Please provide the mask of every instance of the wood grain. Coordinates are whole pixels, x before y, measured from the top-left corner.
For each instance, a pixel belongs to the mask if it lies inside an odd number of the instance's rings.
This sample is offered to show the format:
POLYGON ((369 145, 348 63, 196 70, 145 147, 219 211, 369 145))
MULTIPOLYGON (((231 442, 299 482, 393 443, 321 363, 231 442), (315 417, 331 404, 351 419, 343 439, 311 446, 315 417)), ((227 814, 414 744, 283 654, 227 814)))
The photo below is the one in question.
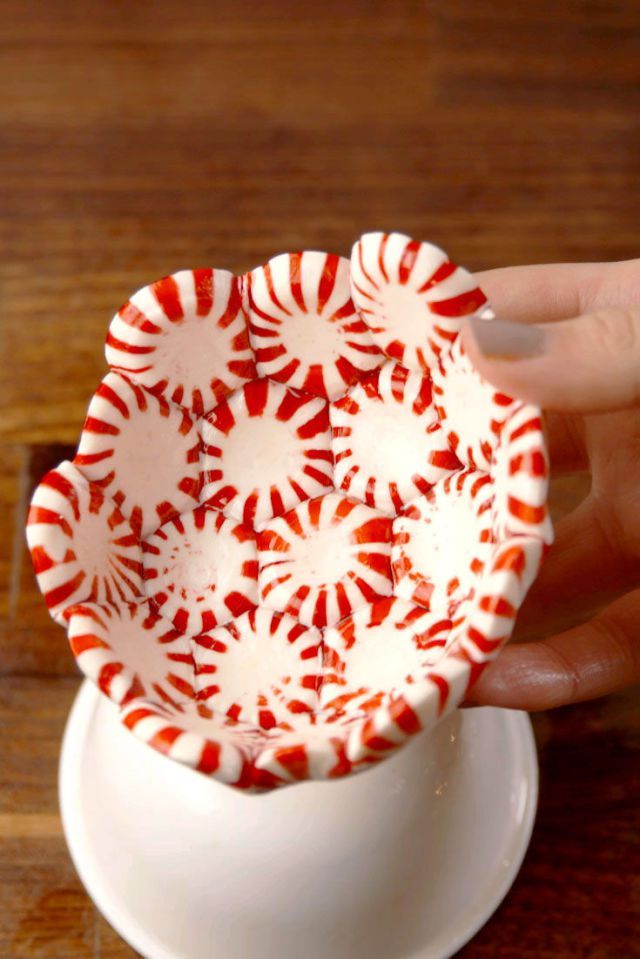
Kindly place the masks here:
MULTIPOLYGON (((61 631, 52 624, 36 591, 23 540, 24 510, 34 484, 76 441, 88 399, 103 371, 102 344, 109 317, 136 287, 184 266, 214 265, 241 271, 284 249, 314 248, 346 253, 360 231, 393 228, 438 242, 472 269, 522 262, 626 258, 638 253, 640 130, 640 16, 635 0, 534 0, 526 4, 496 4, 493 0, 298 2, 283 0, 178 3, 161 0, 47 3, 43 0, 4 0, 0 54, 0 410, 0 900, 0 955, 13 959, 121 959, 135 955, 106 925, 87 898, 68 859, 57 814, 56 770, 61 730, 79 679, 61 631)), ((535 718, 543 774, 540 810, 531 849, 514 889, 495 917, 460 955, 467 959, 631 959, 638 956, 640 729, 636 691, 535 718)), ((581 479, 557 488, 558 509, 567 510, 585 489, 581 479)))

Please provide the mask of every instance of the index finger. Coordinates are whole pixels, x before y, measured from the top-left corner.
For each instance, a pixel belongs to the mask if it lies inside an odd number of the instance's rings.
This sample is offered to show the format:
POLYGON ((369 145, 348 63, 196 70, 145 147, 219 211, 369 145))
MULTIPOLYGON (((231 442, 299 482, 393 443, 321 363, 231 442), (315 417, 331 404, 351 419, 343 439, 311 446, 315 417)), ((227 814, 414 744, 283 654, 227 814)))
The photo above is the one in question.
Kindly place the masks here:
POLYGON ((475 274, 480 287, 487 296, 491 306, 499 317, 517 322, 534 323, 545 323, 573 317, 604 306, 623 305, 625 299, 637 299, 640 289, 640 260, 608 263, 547 264, 509 267, 484 271, 475 274))
POLYGON ((640 590, 636 590, 614 603, 589 622, 538 642, 507 646, 477 683, 470 696, 470 702, 480 705, 490 705, 533 711, 552 708, 602 696, 640 682, 640 645, 637 641, 637 624, 640 611, 640 590))

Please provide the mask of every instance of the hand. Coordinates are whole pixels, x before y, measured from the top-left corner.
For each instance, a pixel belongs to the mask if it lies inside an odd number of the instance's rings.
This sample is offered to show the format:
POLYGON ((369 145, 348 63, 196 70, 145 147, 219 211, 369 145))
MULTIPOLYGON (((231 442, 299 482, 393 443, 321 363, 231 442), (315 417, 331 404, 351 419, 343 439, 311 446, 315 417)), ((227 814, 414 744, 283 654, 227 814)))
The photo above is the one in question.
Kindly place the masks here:
POLYGON ((513 322, 468 320, 462 333, 466 350, 482 375, 501 390, 544 408, 552 470, 557 473, 591 469, 591 489, 585 500, 556 526, 554 543, 519 617, 516 642, 506 647, 474 688, 470 702, 536 711, 597 697, 640 681, 640 507, 640 260, 617 263, 517 267, 478 273, 478 279, 498 317, 507 317, 513 322), (524 637, 533 623, 544 637, 538 641, 517 642, 524 637), (557 631, 558 616, 568 628, 557 631))

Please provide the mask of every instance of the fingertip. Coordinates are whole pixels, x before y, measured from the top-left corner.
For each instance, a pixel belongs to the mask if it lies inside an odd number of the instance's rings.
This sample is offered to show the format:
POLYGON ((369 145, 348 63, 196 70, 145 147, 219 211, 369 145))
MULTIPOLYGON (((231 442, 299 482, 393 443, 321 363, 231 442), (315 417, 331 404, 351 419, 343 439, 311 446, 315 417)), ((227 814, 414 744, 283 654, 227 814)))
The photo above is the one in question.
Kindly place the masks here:
POLYGON ((483 319, 476 317, 467 317, 462 325, 461 340, 465 352, 481 377, 501 392, 529 403, 544 406, 543 396, 548 375, 547 332, 544 327, 499 319, 483 319))
POLYGON ((544 355, 547 335, 544 327, 531 324, 525 324, 499 319, 485 319, 469 316, 463 326, 463 343, 472 350, 476 357, 480 356, 487 360, 517 360, 544 355))
POLYGON ((463 351, 468 357, 473 367, 485 381, 497 390, 508 395, 515 395, 513 389, 513 375, 509 369, 514 364, 491 355, 491 348, 487 343, 495 338, 492 332, 485 336, 483 327, 498 323, 502 326, 504 321, 482 319, 477 317, 466 317, 463 323, 460 334, 463 351), (488 352, 484 350, 482 344, 486 345, 488 352))

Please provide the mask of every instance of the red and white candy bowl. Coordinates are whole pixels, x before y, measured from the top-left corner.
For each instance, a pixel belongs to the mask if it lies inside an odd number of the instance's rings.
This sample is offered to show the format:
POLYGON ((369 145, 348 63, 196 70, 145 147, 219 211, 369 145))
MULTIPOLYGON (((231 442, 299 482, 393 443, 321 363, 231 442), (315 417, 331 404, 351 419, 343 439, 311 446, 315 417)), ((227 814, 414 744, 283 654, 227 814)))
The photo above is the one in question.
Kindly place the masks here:
MULTIPOLYGON (((239 278, 219 269, 183 270, 137 292, 114 316, 107 337, 108 372, 92 398, 76 456, 45 475, 33 497, 26 531, 39 584, 53 617, 64 626, 81 671, 114 703, 108 710, 92 705, 110 727, 114 716, 144 744, 211 779, 246 792, 262 792, 310 780, 337 780, 370 768, 413 740, 410 756, 424 756, 420 732, 431 729, 466 698, 469 689, 509 637, 519 608, 552 535, 546 505, 548 471, 540 411, 497 392, 480 378, 463 352, 459 332, 463 317, 475 313, 491 323, 491 311, 473 278, 436 247, 398 234, 370 233, 355 243, 350 260, 319 252, 283 254, 239 278)), ((168 788, 202 791, 201 779, 137 746, 140 764, 159 763, 168 788)), ((368 787, 343 785, 357 797, 368 787)), ((413 780, 404 759, 403 783, 413 780)), ((388 764, 397 776, 399 756, 388 764)))

